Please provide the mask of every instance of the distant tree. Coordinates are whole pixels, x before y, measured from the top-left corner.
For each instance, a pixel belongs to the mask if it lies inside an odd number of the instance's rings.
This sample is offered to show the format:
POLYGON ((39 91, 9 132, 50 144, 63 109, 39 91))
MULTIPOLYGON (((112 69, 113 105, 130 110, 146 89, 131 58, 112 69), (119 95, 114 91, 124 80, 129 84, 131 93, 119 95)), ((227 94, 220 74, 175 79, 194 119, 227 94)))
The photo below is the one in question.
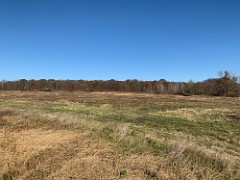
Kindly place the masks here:
POLYGON ((36 80, 33 79, 29 81, 28 82, 29 85, 28 86, 30 91, 36 91, 37 89, 37 85, 36 80))
POLYGON ((189 80, 185 85, 184 91, 186 94, 187 95, 194 95, 195 93, 195 84, 193 80, 189 80))
POLYGON ((239 81, 239 77, 235 75, 231 77, 232 81, 234 81, 236 83, 240 82, 239 81))
POLYGON ((224 73, 224 78, 231 78, 231 73, 229 71, 225 70, 224 73))
POLYGON ((219 79, 220 78, 224 77, 224 72, 223 71, 219 71, 218 74, 219 79))
POLYGON ((55 80, 53 79, 49 79, 47 80, 48 88, 48 89, 52 91, 56 91, 57 90, 56 86, 57 88, 57 84, 55 80))
POLYGON ((27 80, 25 79, 21 79, 19 80, 20 84, 20 90, 22 91, 26 91, 27 89, 27 80))
POLYGON ((2 80, 0 83, 0 90, 6 90, 6 85, 7 81, 6 80, 2 80))
POLYGON ((29 90, 34 91, 38 90, 41 91, 73 91, 77 90, 84 91, 111 91, 134 92, 142 92, 151 93, 168 94, 197 95, 227 96, 240 96, 240 78, 234 74, 228 71, 219 71, 219 78, 211 79, 196 83, 191 80, 185 83, 183 82, 170 82, 164 79, 160 79, 159 81, 140 81, 136 79, 123 81, 118 81, 113 79, 105 81, 99 80, 88 81, 80 80, 56 80, 52 79, 28 80, 23 79, 16 81, 0 81, 0 90, 19 90, 24 91, 29 90))
POLYGON ((238 78, 235 73, 232 72, 228 70, 224 70, 226 71, 219 71, 218 73, 218 77, 221 78, 229 78, 235 81, 238 79, 238 78))
POLYGON ((218 77, 221 78, 231 78, 231 72, 227 70, 223 71, 219 71, 218 73, 218 77))
POLYGON ((221 78, 229 78, 236 83, 240 83, 240 76, 238 76, 234 73, 230 71, 226 70, 224 71, 219 71, 218 73, 218 77, 221 78))

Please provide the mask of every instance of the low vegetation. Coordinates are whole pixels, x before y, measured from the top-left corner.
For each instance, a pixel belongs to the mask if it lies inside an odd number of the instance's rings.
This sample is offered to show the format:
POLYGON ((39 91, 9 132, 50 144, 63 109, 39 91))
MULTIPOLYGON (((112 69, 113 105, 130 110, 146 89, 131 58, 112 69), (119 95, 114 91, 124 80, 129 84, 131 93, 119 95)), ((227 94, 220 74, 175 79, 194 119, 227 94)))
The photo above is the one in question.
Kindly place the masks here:
POLYGON ((0 177, 5 180, 12 179, 135 179, 199 179, 240 179, 240 102, 238 97, 222 97, 188 96, 131 93, 77 92, 34 92, 0 91, 0 177))

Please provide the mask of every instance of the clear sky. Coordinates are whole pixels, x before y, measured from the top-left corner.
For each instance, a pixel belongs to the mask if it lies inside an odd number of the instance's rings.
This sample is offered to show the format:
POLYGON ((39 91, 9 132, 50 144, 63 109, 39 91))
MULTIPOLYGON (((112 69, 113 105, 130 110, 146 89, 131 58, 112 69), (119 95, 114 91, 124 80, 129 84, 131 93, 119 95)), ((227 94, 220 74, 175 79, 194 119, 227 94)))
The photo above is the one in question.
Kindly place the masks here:
POLYGON ((228 69, 240 75, 240 0, 0 0, 0 79, 15 80, 23 78, 30 79, 52 78, 57 79, 84 79, 88 80, 95 79, 109 79, 124 80, 128 79, 151 80, 158 80, 164 78, 171 81, 186 81, 191 79, 198 81, 217 76, 218 71, 228 69))

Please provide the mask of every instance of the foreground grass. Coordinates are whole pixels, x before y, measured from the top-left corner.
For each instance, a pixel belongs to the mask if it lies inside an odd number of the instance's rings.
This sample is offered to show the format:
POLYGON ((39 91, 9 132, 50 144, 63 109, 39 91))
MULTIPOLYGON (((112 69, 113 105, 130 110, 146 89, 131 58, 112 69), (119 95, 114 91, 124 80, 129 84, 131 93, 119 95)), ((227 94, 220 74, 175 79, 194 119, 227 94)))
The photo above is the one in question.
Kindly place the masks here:
POLYGON ((115 179, 119 178, 132 179, 240 179, 240 107, 239 98, 188 97, 161 95, 105 93, 36 93, 5 92, 1 93, 0 106, 1 154, 3 155, 0 159, 0 173, 4 179, 18 178, 22 179, 48 179, 52 178, 61 179, 115 179))

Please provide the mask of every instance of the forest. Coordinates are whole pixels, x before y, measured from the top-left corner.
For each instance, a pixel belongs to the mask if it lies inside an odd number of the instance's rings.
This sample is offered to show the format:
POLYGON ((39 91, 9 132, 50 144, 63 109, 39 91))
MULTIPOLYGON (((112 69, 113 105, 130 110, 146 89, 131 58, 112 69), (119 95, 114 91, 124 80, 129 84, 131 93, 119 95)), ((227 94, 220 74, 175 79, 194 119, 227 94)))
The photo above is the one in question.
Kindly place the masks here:
POLYGON ((118 81, 113 79, 104 81, 102 80, 58 80, 50 79, 30 80, 22 79, 14 81, 10 81, 2 80, 0 83, 0 90, 8 90, 31 91, 80 91, 97 92, 95 91, 104 92, 135 92, 144 93, 167 94, 172 94, 189 96, 190 95, 200 95, 219 96, 236 97, 240 96, 240 86, 239 82, 240 78, 226 71, 221 71, 218 78, 214 78, 199 82, 187 81, 189 82, 170 82, 164 79, 161 79, 157 81, 144 81, 133 79, 134 80, 118 81))

